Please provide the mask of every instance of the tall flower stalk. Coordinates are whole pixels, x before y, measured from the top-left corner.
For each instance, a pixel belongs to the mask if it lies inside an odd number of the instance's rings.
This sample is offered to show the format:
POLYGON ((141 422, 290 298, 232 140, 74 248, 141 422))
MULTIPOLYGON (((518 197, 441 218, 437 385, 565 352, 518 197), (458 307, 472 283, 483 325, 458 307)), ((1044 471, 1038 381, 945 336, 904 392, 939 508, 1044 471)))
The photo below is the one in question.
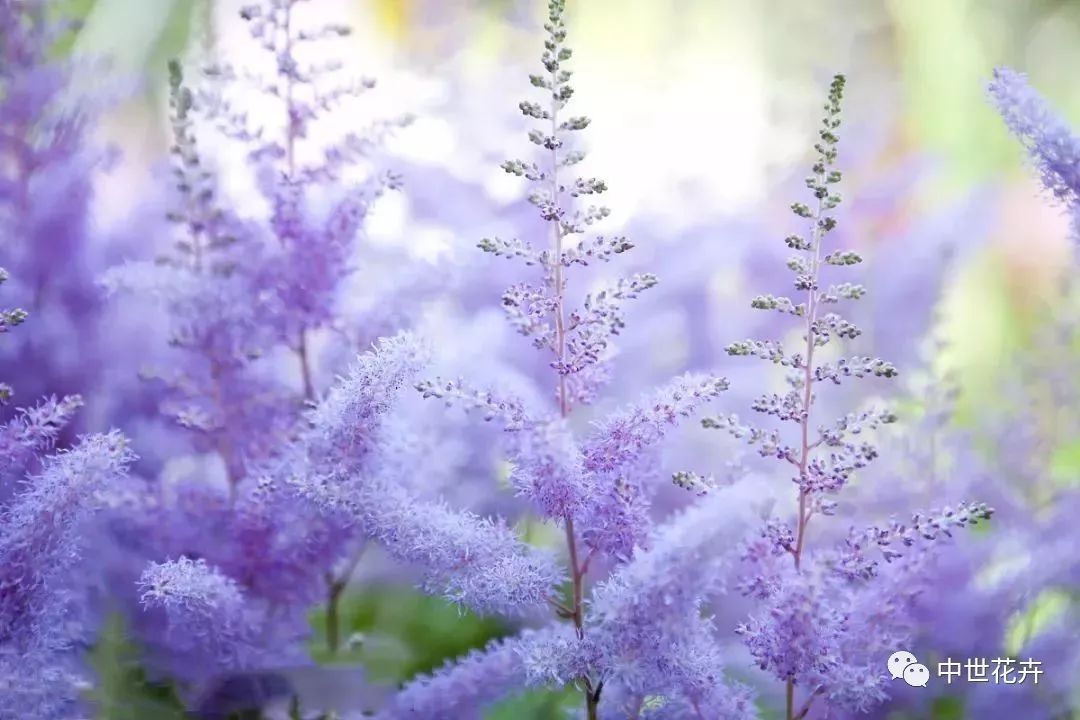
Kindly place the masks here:
POLYGON ((104 347, 99 345, 101 302, 95 283, 105 238, 94 218, 95 174, 106 165, 107 153, 93 142, 95 124, 111 100, 107 84, 87 93, 83 75, 99 70, 102 64, 90 58, 65 57, 58 50, 78 29, 78 24, 53 3, 42 0, 3 0, 0 4, 0 256, 12 276, 6 292, 39 318, 35 332, 10 340, 0 351, 1 363, 10 366, 9 377, 25 393, 79 392, 96 397, 103 373, 104 347), (53 347, 79 347, 79 363, 64 362, 53 347))
MULTIPOLYGON (((521 331, 534 337, 534 344, 552 354, 551 366, 557 375, 556 397, 560 421, 565 422, 577 403, 590 400, 598 380, 588 374, 595 373, 608 340, 588 326, 607 324, 607 332, 617 332, 618 326, 587 302, 584 312, 566 313, 567 269, 575 263, 574 256, 566 254, 566 241, 609 213, 606 208, 592 206, 584 210, 574 209, 572 198, 603 193, 607 185, 597 178, 565 180, 568 171, 585 157, 582 152, 569 149, 570 134, 586 129, 590 121, 584 116, 562 118, 573 93, 570 70, 564 64, 572 58, 572 50, 566 45, 565 0, 553 0, 550 4, 542 62, 544 73, 529 76, 533 86, 544 90, 549 100, 545 106, 525 100, 519 106, 524 115, 546 124, 548 130, 533 129, 529 134, 529 140, 547 151, 547 167, 543 170, 531 163, 513 159, 502 166, 507 173, 528 178, 537 187, 529 198, 549 226, 551 250, 535 254, 545 275, 543 289, 512 289, 502 300, 521 331), (542 325, 524 324, 525 317, 542 325), (571 383, 576 383, 577 393, 572 395, 571 383)), ((561 516, 568 557, 571 587, 569 604, 553 601, 559 614, 572 620, 578 639, 585 638, 583 603, 585 579, 594 553, 581 554, 572 509, 567 507, 561 516)), ((599 683, 587 674, 580 678, 587 718, 595 720, 599 701, 599 683)), ((597 258, 604 260, 633 246, 621 239, 612 242, 599 239, 597 258)), ((481 242, 481 249, 505 255, 510 247, 498 240, 481 242)), ((656 283, 652 275, 633 278, 631 295, 656 283)), ((576 261, 587 265, 584 256, 576 261)))
MULTIPOLYGON (((304 0, 267 0, 242 6, 239 14, 256 46, 274 65, 265 75, 216 58, 193 84, 178 61, 169 64, 173 170, 176 204, 167 217, 178 229, 173 249, 156 263, 135 263, 112 270, 105 284, 159 300, 169 320, 172 365, 151 374, 167 387, 162 410, 193 434, 197 449, 217 454, 225 470, 226 501, 202 478, 185 478, 176 500, 152 502, 141 514, 172 530, 146 534, 147 551, 165 576, 178 567, 188 575, 205 573, 234 588, 254 610, 243 617, 253 627, 262 627, 268 615, 289 618, 273 632, 250 632, 247 641, 268 640, 261 647, 235 655, 244 667, 216 663, 173 663, 182 672, 250 668, 266 660, 268 646, 293 643, 303 634, 301 614, 318 598, 327 602, 327 642, 332 653, 338 648, 337 606, 362 546, 355 519, 303 505, 293 481, 302 476, 289 457, 310 431, 312 409, 326 391, 314 347, 324 341, 350 343, 346 326, 359 326, 373 338, 389 329, 381 318, 346 317, 341 305, 343 286, 353 273, 369 209, 382 194, 400 186, 400 177, 384 169, 377 155, 382 140, 409 120, 399 116, 339 134, 324 133, 320 121, 376 86, 372 79, 350 77, 341 61, 315 59, 319 46, 350 36, 350 28, 336 23, 312 24, 300 12, 304 0), (213 161, 202 151, 200 131, 215 130, 236 147, 242 148, 266 209, 265 217, 242 217, 222 191, 213 161), (257 117, 238 107, 236 98, 252 90, 277 110, 257 117), (191 519, 189 506, 202 503, 208 511, 193 522, 215 525, 202 537, 178 526, 191 519), (273 372, 273 357, 295 357, 296 374, 290 378, 273 372), (176 565, 187 557, 206 561, 203 565, 176 565)), ((143 607, 168 606, 163 593, 143 596, 143 607)), ((178 637, 152 628, 167 648, 178 637)), ((176 614, 156 612, 162 625, 176 614)), ((147 522, 131 513, 134 528, 147 522)))
MULTIPOLYGON (((815 198, 815 208, 797 202, 792 207, 794 214, 811 222, 811 232, 808 244, 800 237, 789 238, 788 245, 803 253, 802 259, 792 259, 791 264, 798 275, 794 286, 805 291, 804 359, 802 363, 801 400, 798 407, 800 442, 797 460, 798 474, 798 503, 796 537, 793 558, 795 566, 799 570, 808 524, 814 511, 808 504, 816 484, 811 479, 811 455, 819 443, 812 438, 811 419, 815 381, 820 379, 814 363, 816 350, 830 342, 830 328, 838 338, 855 338, 861 331, 836 314, 829 314, 819 327, 819 315, 822 304, 835 303, 840 294, 825 294, 820 287, 823 242, 827 233, 835 227, 835 219, 826 214, 840 204, 840 196, 832 192, 831 186, 841 181, 841 172, 832 169, 837 157, 837 130, 840 124, 840 106, 845 80, 844 75, 836 75, 830 89, 823 127, 819 132, 820 142, 814 147, 819 156, 806 183, 815 198)), ((878 360, 856 359, 856 365, 878 377, 893 377, 896 373, 891 364, 878 360)), ((854 251, 825 255, 823 262, 834 265, 852 265, 862 261, 854 251)), ((862 293, 849 291, 844 295, 855 299, 862 293)), ((892 420, 891 414, 879 417, 884 423, 892 420)), ((824 373, 834 372, 826 368, 824 373)))
POLYGON ((1080 242, 1080 137, 1035 89, 1031 87, 1025 75, 1009 68, 996 68, 988 85, 989 97, 1010 131, 1022 144, 1027 152, 1029 161, 1038 171, 1043 186, 1069 213, 1074 241, 1080 242))
MULTIPOLYGON (((586 718, 599 718, 604 683, 621 688, 617 659, 621 641, 611 626, 619 614, 637 612, 632 605, 590 618, 586 601, 586 581, 595 561, 602 556, 618 565, 628 563, 649 544, 653 528, 648 512, 651 493, 644 455, 663 438, 668 429, 727 388, 726 379, 704 375, 680 377, 634 407, 617 412, 595 423, 594 432, 579 446, 567 423, 576 407, 592 402, 607 381, 611 339, 624 327, 622 304, 657 284, 656 276, 646 273, 623 278, 603 290, 586 294, 580 306, 572 306, 568 270, 610 260, 634 247, 625 238, 590 235, 589 228, 610 215, 608 208, 580 202, 607 190, 605 181, 573 174, 572 168, 584 159, 584 153, 573 147, 573 136, 590 125, 589 118, 564 113, 573 95, 563 0, 549 1, 541 73, 529 76, 532 85, 544 93, 546 102, 521 101, 520 112, 539 123, 527 136, 541 151, 542 163, 513 158, 502 165, 504 171, 532 182, 529 198, 547 228, 549 243, 544 249, 516 239, 486 238, 478 247, 497 256, 519 260, 542 271, 542 284, 518 283, 503 293, 502 306, 514 328, 547 356, 554 378, 554 411, 531 410, 520 401, 469 388, 464 382, 426 381, 417 385, 424 395, 480 409, 488 420, 499 418, 508 432, 508 455, 513 466, 510 483, 543 517, 563 527, 569 575, 569 598, 548 600, 559 617, 572 623, 573 642, 559 636, 533 638, 520 653, 547 659, 528 663, 533 682, 571 681, 581 689, 586 718), (553 656, 573 656, 564 663, 551 662, 553 656)), ((654 647, 661 657, 645 656, 633 689, 671 682, 655 669, 670 660, 654 647)), ((687 680, 677 697, 697 697, 696 681, 687 680)), ((718 707, 728 701, 726 686, 707 700, 718 707)), ((623 703, 620 690, 611 703, 623 703)))
MULTIPOLYGON (((84 436, 72 447, 50 453, 57 435, 82 401, 75 395, 58 401, 54 398, 27 409, 0 426, 0 717, 67 717, 79 709, 78 689, 85 681, 76 648, 89 637, 93 603, 90 583, 78 569, 91 537, 91 520, 123 483, 133 458, 126 439, 118 432, 84 436)), ((17 309, 0 309, 0 337, 24 322, 28 314, 17 309)), ((10 386, 0 382, 0 405, 6 405, 12 394, 10 386)), ((8 277, 0 267, 0 286, 8 277)))
MULTIPOLYGON (((540 263, 545 275, 544 290, 534 299, 549 306, 550 325, 545 338, 543 334, 535 336, 553 355, 552 365, 557 375, 556 395, 560 420, 566 421, 574 405, 569 386, 569 377, 586 369, 568 363, 568 333, 579 329, 580 316, 576 316, 577 322, 568 326, 566 314, 566 270, 570 263, 564 264, 564 244, 568 236, 581 232, 581 226, 605 214, 605 210, 595 209, 588 215, 569 215, 564 195, 600 194, 607 188, 601 180, 577 180, 570 191, 560 182, 560 170, 571 167, 583 157, 581 153, 562 152, 570 133, 584 129, 590 122, 583 116, 561 121, 560 116, 572 96, 571 71, 563 66, 572 57, 572 50, 566 46, 565 1, 555 0, 550 3, 542 63, 545 73, 530 76, 532 85, 548 92, 547 108, 526 100, 519 105, 524 115, 542 122, 547 121, 549 131, 532 130, 529 135, 530 141, 549 151, 546 172, 525 161, 509 161, 502 166, 508 173, 525 176, 537 185, 537 190, 529 197, 539 210, 541 218, 550 225, 551 251, 540 256, 540 263)), ((572 513, 568 510, 562 517, 570 572, 571 592, 569 605, 555 602, 559 614, 572 620, 578 639, 584 639, 583 608, 584 583, 592 555, 581 557, 572 513)), ((580 677, 587 717, 592 720, 597 717, 599 694, 592 677, 580 677)), ((514 295, 509 292, 502 302, 513 311, 524 310, 514 295)), ((498 253, 503 246, 497 242, 480 245, 483 249, 498 253)), ((600 357, 574 358, 578 363, 599 361, 600 357)), ((630 248, 627 244, 621 244, 617 252, 630 248)))
MULTIPOLYGON (((802 345, 790 353, 781 342, 749 340, 727 346, 728 355, 756 357, 786 369, 786 393, 764 393, 752 402, 752 410, 772 419, 770 427, 745 425, 734 415, 704 419, 705 427, 724 430, 756 447, 762 457, 775 458, 793 470, 797 493, 793 524, 774 516, 743 549, 743 593, 765 603, 765 611, 737 628, 757 662, 784 682, 785 720, 802 720, 820 697, 831 707, 861 712, 885 696, 879 655, 906 636, 918 576, 915 561, 896 563, 904 555, 898 549, 947 537, 952 529, 988 519, 993 511, 980 504, 947 508, 928 517, 916 513, 909 524, 893 521, 885 528, 852 529, 847 539, 834 547, 808 552, 811 520, 837 513, 836 496, 857 472, 879 456, 873 433, 898 419, 891 410, 869 406, 829 424, 814 426, 818 388, 854 379, 895 377, 898 371, 890 362, 869 356, 845 356, 835 346, 858 338, 862 331, 832 307, 861 298, 867 289, 851 282, 829 283, 828 273, 859 264, 862 257, 847 249, 826 250, 826 239, 837 224, 832 212, 842 202, 836 188, 843 175, 836 168, 844 75, 834 76, 814 148, 817 156, 805 184, 813 196, 812 204, 794 202, 791 212, 810 225, 809 233, 789 235, 784 242, 794 253, 787 262, 802 301, 768 295, 755 297, 750 306, 796 318, 802 330, 802 345), (795 426, 791 440, 784 428, 795 426)), ((692 473, 678 473, 674 479, 677 485, 708 493, 716 482, 692 473)))
MULTIPOLYGON (((571 58, 572 51, 564 45, 566 32, 562 17, 565 6, 562 2, 551 4, 547 29, 549 34, 542 60, 547 73, 546 81, 533 83, 550 91, 550 103, 547 113, 550 117, 550 133, 542 142, 549 150, 548 207, 541 212, 550 223, 552 239, 552 261, 545 262, 545 270, 551 275, 548 287, 552 294, 555 331, 554 363, 558 374, 558 401, 560 416, 564 420, 569 416, 572 406, 567 387, 567 374, 562 371, 566 364, 567 327, 564 307, 566 283, 562 261, 564 234, 568 229, 561 220, 565 213, 562 203, 564 189, 559 180, 559 170, 564 161, 558 153, 563 143, 560 134, 585 125, 585 121, 579 118, 576 123, 560 126, 559 115, 572 94, 569 71, 561 68, 561 64, 571 58)), ((571 604, 568 610, 579 639, 584 637, 582 605, 584 579, 588 569, 588 560, 579 557, 573 517, 568 513, 563 519, 571 576, 571 604)), ((587 676, 582 679, 586 710, 590 720, 596 719, 598 698, 592 679, 587 676)), ((591 187, 598 192, 604 188, 599 182, 591 187)), ((534 107, 523 110, 536 118, 534 107)))
MULTIPOLYGON (((819 332, 818 316, 822 302, 829 302, 820 291, 821 246, 826 234, 835 227, 835 219, 825 213, 839 206, 840 196, 831 192, 831 186, 841 180, 841 172, 831 169, 837 157, 837 130, 840 124, 840 106, 845 80, 844 75, 836 75, 830 88, 823 127, 819 132, 820 142, 814 147, 819 156, 806 183, 816 199, 814 209, 798 202, 791 207, 796 215, 812 222, 809 243, 798 237, 789 238, 788 245, 804 254, 802 259, 791 262, 797 272, 796 289, 805 289, 806 297, 803 313, 805 317, 805 345, 801 384, 801 400, 797 407, 800 442, 797 459, 798 477, 798 501, 794 547, 791 552, 795 569, 800 571, 808 524, 814 511, 809 504, 814 484, 811 480, 811 454, 815 447, 811 434, 811 414, 814 397, 815 368, 814 359, 816 349, 829 341, 828 331, 819 332)), ((795 679, 787 678, 785 693, 786 715, 789 720, 806 715, 813 697, 806 699, 803 709, 795 711, 795 679)), ((829 316, 832 327, 840 326, 839 337, 855 337, 859 331, 836 316, 829 316)), ((861 260, 855 253, 826 256, 825 262, 840 264, 854 264, 861 260)), ((890 366, 878 360, 873 369, 875 375, 891 377, 896 373, 890 366)), ((891 422, 892 416, 882 416, 882 420, 891 422)))

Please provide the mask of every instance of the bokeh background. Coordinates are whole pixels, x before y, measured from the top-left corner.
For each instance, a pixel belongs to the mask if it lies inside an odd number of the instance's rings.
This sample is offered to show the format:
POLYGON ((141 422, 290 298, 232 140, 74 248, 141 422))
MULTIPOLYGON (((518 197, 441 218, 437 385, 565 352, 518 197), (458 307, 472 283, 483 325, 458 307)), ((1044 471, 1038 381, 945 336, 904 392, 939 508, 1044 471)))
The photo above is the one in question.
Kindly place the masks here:
MULTIPOLYGON (((1044 422, 1035 470, 997 465, 1003 487, 1032 495, 1052 508, 1057 492, 1078 486, 1080 435, 1073 434, 1064 397, 1051 394, 1034 416, 1012 411, 1038 395, 1021 371, 1049 355, 1063 373, 1077 356, 1069 342, 1059 355, 1046 352, 1045 333, 1069 317, 1060 288, 1075 267, 1063 212, 1047 201, 986 97, 985 84, 997 64, 1021 69, 1057 108, 1080 127, 1080 2, 1065 0, 581 0, 569 4, 580 110, 592 116, 589 167, 609 181, 613 226, 632 233, 642 252, 635 261, 669 279, 672 290, 634 316, 639 325, 623 342, 627 386, 636 387, 682 369, 727 362, 719 350, 751 328, 747 298, 771 288, 789 219, 784 209, 797 195, 824 89, 834 71, 849 76, 841 166, 847 175, 845 237, 870 255, 868 330, 877 349, 913 372, 905 391, 918 398, 918 381, 948 376, 959 388, 948 430, 976 435, 987 466, 995 467, 994 437, 1015 437, 1019 425, 1044 422)), ((388 143, 405 176, 406 192, 382 200, 370 219, 371 242, 403 246, 432 273, 469 264, 476 240, 520 217, 521 190, 497 165, 521 146, 523 124, 515 109, 539 50, 542 3, 525 0, 312 0, 306 13, 352 25, 347 64, 379 78, 381 88, 368 107, 373 116, 409 111, 416 120, 388 143)), ((168 148, 165 61, 223 54, 240 63, 261 61, 244 42, 237 0, 71 0, 66 7, 85 22, 63 51, 107 58, 108 69, 96 68, 80 81, 110 99, 99 132, 118 157, 96 180, 97 264, 150 257, 168 243, 153 232, 162 206, 147 196, 168 148)), ((359 662, 373 677, 398 682, 511 629, 496 620, 475 617, 388 578, 376 558, 359 570, 342 613, 355 642, 331 661, 346 670, 359 662)), ((119 623, 95 649, 102 718, 180 717, 164 689, 148 689, 119 623)), ((985 633, 1018 651, 1029 638, 1052 633, 1068 647, 1060 672, 1076 674, 1076 588, 1048 583, 1025 593, 985 633)), ((138 381, 105 362, 96 389, 87 390, 86 427, 112 422, 145 441, 159 432, 137 407, 117 408, 109 398, 138 381)), ((1009 717, 976 713, 978 702, 944 696, 882 712, 900 718, 1009 717)), ((533 693, 505 704, 491 718, 557 717, 566 700, 557 693, 533 693)), ((242 162, 236 157, 232 202, 245 203, 242 162)), ((936 441, 915 430, 906 440, 917 456, 936 441)), ((1012 553, 1022 564, 1041 551, 1039 537, 1012 553)), ((699 458, 703 440, 694 436, 676 451, 699 458)), ((914 486, 926 484, 927 465, 913 462, 914 486)), ((332 123, 364 125, 360 115, 338 114, 332 123)), ((449 298, 453 312, 469 315, 471 307, 449 298)), ((230 178, 229 154, 223 149, 219 165, 230 178)), ((504 281, 495 279, 488 294, 494 301, 504 281)), ((323 643, 317 632, 311 644, 317 658, 323 643)), ((948 468, 934 482, 951 482, 948 468)), ((960 477, 957 492, 974 482, 960 477)))
MULTIPOLYGON (((1018 342, 1068 256, 1064 217, 1040 198, 1035 182, 1022 166, 1022 152, 986 101, 985 84, 993 67, 1005 64, 1024 71, 1066 118, 1080 118, 1080 98, 1073 69, 1080 63, 1080 4, 1066 1, 950 0, 783 2, 589 0, 569 8, 579 48, 575 64, 583 107, 596 123, 589 141, 593 165, 610 177, 615 220, 651 218, 677 232, 708 217, 739 216, 761 208, 808 150, 807 141, 827 78, 841 70, 851 77, 846 117, 858 136, 859 180, 870 183, 889 174, 916 173, 889 222, 902 223, 978 193, 985 199, 982 210, 947 232, 952 242, 976 247, 947 289, 946 315, 953 352, 988 388, 1018 342)), ((394 149, 423 167, 433 166, 480 185, 498 202, 512 199, 516 187, 488 162, 514 141, 513 104, 535 53, 539 3, 504 0, 319 0, 309 12, 352 24, 351 63, 382 80, 378 104, 418 115, 414 126, 396 138, 394 149)), ((156 0, 150 4, 116 0, 77 0, 70 5, 87 22, 73 43, 81 50, 110 58, 120 81, 141 83, 109 117, 104 134, 124 150, 125 167, 105 184, 104 212, 116 218, 131 208, 124 191, 158 160, 166 146, 164 62, 198 47, 228 48, 229 56, 257 51, 239 42, 238 0, 156 0)), ((409 239, 420 253, 437 254, 447 243, 433 228, 409 239)), ((393 236, 408 208, 384 207, 382 235, 393 236)))

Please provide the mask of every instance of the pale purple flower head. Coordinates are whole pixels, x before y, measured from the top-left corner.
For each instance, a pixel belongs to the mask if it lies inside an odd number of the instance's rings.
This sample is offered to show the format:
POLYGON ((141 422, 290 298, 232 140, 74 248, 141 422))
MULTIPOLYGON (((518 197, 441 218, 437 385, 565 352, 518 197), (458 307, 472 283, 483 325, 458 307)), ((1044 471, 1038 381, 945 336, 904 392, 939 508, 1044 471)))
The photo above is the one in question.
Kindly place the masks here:
POLYGON ((1042 96, 1030 86, 1024 74, 1003 67, 995 70, 989 88, 991 99, 1011 132, 1022 142, 1045 187, 1072 215, 1075 223, 1080 223, 1080 138, 1050 106, 1042 96))
POLYGON ((419 676, 408 683, 375 717, 379 720, 402 720, 435 718, 449 720, 459 718, 481 718, 483 709, 508 696, 515 694, 525 687, 528 673, 524 657, 533 645, 543 645, 561 634, 555 627, 536 631, 525 631, 515 637, 494 641, 484 648, 452 661, 430 674, 419 676))

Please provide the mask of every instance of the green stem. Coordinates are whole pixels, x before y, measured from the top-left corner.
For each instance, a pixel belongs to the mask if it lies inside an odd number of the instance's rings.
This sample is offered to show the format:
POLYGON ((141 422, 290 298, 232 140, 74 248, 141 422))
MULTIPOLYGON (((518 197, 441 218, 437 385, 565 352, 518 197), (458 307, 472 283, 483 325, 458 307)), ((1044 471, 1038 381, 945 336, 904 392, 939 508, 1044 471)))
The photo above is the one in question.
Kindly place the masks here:
POLYGON ((340 646, 340 599, 347 584, 346 580, 334 580, 328 577, 329 583, 325 627, 327 644, 327 648, 331 656, 336 655, 340 646))

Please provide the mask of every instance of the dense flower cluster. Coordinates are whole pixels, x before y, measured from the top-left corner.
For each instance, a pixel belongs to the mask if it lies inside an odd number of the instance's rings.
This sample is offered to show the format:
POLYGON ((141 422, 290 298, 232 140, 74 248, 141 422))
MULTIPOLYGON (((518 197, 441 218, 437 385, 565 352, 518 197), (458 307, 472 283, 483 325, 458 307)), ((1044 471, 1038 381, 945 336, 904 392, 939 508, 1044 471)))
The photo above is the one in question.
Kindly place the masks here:
MULTIPOLYGON (((906 381, 945 272, 943 261, 905 276, 889 252, 930 253, 943 231, 898 231, 903 249, 866 247, 848 221, 897 213, 894 196, 840 211, 839 135, 845 76, 832 79, 805 184, 811 198, 789 206, 801 230, 767 245, 763 227, 723 226, 733 241, 719 254, 708 219, 669 242, 645 220, 613 232, 607 182, 584 171, 587 117, 570 113, 575 96, 566 0, 546 0, 540 69, 528 78, 536 96, 518 104, 533 152, 498 166, 524 197, 499 214, 487 192, 419 165, 416 192, 383 142, 411 123, 406 115, 338 133, 332 120, 366 104, 376 82, 351 76, 340 56, 349 27, 313 21, 312 0, 244 2, 236 18, 263 69, 236 64, 227 47, 206 47, 206 58, 168 63, 168 212, 147 199, 146 251, 101 273, 90 249, 93 172, 103 157, 89 142, 98 108, 70 109, 76 66, 58 50, 73 30, 45 0, 0 0, 0 253, 0 286, 10 300, 0 313, 0 632, 0 717, 49 720, 124 712, 154 716, 126 694, 152 695, 172 715, 452 720, 517 715, 534 699, 584 720, 724 720, 928 716, 953 706, 974 717, 1064 717, 1074 710, 1080 656, 1075 474, 1080 466, 1074 287, 1065 288, 1047 334, 1004 384, 1003 412, 958 425, 958 395, 927 358, 928 382, 893 391, 902 364, 906 381), (890 679, 886 659, 899 648, 926 658, 1029 655, 1048 665, 1039 687, 939 688, 921 695, 890 679), (473 261, 425 266, 415 253, 368 242, 373 211, 390 191, 406 193, 405 207, 455 237, 496 216, 473 261), (392 634, 401 598, 427 602, 482 630, 450 650, 426 616, 410 629, 430 655, 392 634), (147 327, 140 383, 128 357, 99 377, 106 346, 132 327, 147 327), (718 261, 747 264, 756 290, 745 315, 727 306, 718 261), (887 327, 902 296, 921 293, 914 316, 887 327), (380 654, 405 659, 398 674, 376 672, 380 654), (236 166, 255 192, 243 198, 232 188, 236 166), (59 358, 87 353, 84 371, 59 358), (84 394, 71 392, 82 376, 96 375, 84 394), (366 605, 385 590, 392 609, 366 605), (99 402, 109 382, 123 399, 99 402), (729 412, 729 405, 749 406, 754 420, 729 412), (750 338, 720 345, 719 334, 750 338)), ((991 99, 1080 233, 1080 140, 1017 73, 1001 68, 990 82, 991 99)))
POLYGON ((1008 68, 997 68, 988 87, 991 98, 1009 129, 1023 144, 1030 156, 1032 164, 1038 169, 1042 183, 1055 199, 1063 204, 1073 219, 1074 233, 1080 232, 1080 138, 1028 83, 1024 75, 1008 68))
MULTIPOLYGON (((167 489, 160 479, 123 511, 115 524, 122 542, 151 563, 139 582, 176 575, 188 579, 189 590, 142 593, 140 606, 164 611, 136 616, 141 637, 178 677, 200 678, 231 669, 276 666, 303 655, 307 607, 327 597, 335 603, 362 548, 360 531, 389 540, 411 499, 397 495, 396 478, 383 477, 378 462, 408 464, 408 459, 380 457, 377 432, 402 383, 416 368, 415 348, 404 338, 360 358, 348 378, 326 394, 320 371, 336 369, 317 355, 316 348, 335 346, 332 356, 354 353, 368 343, 351 328, 385 333, 384 316, 346 317, 340 306, 343 287, 354 271, 366 215, 383 192, 400 187, 398 175, 379 169, 376 154, 381 139, 408 119, 396 119, 327 143, 314 129, 322 117, 375 86, 373 80, 347 80, 341 63, 310 60, 311 48, 349 35, 347 26, 308 27, 299 0, 274 0, 244 7, 240 13, 256 46, 274 62, 270 78, 227 63, 211 63, 193 87, 179 61, 169 63, 171 147, 174 205, 167 218, 177 234, 172 251, 153 261, 127 263, 108 272, 103 285, 117 295, 149 298, 162 308, 173 355, 168 364, 143 373, 165 387, 161 411, 191 433, 201 466, 167 489), (201 134, 215 132, 243 147, 265 207, 265 216, 243 217, 223 190, 214 158, 204 152, 201 134), (235 108, 234 94, 246 91, 267 97, 280 113, 255 118, 235 108), (381 491, 396 503, 379 505, 387 517, 361 517, 357 508, 371 509, 358 495, 381 491), (338 495, 353 491, 348 513, 331 506, 328 487, 338 495), (275 371, 283 356, 292 360, 291 378, 275 371), (220 636, 232 633, 243 647, 230 651, 220 636), (214 631, 214 607, 228 630, 214 631), (201 633, 188 632, 190 623, 203 624, 201 633), (202 592, 215 582, 220 592, 202 592), (196 606, 189 593, 202 593, 196 606)), ((486 526, 454 528, 447 521, 433 521, 396 540, 403 554, 418 554, 410 543, 432 531, 443 537, 489 532, 486 526)))
POLYGON ((94 271, 102 266, 101 247, 93 247, 93 173, 103 167, 108 156, 92 143, 93 125, 111 91, 104 82, 93 96, 81 87, 84 74, 100 69, 101 63, 87 58, 59 58, 53 48, 69 39, 78 25, 59 16, 46 0, 6 0, 0 4, 0 26, 4 31, 0 51, 0 234, 5 238, 3 264, 12 275, 6 294, 40 319, 36 331, 12 337, 0 351, 3 363, 9 367, 7 380, 30 396, 58 393, 90 395, 99 389, 103 350, 99 346, 99 322, 103 302, 94 284, 94 271), (58 352, 59 347, 79 347, 79 352, 58 352))
MULTIPOLYGON (((118 433, 86 436, 69 449, 47 454, 57 433, 80 402, 77 397, 58 401, 53 399, 21 412, 3 428, 0 466, 0 606, 0 717, 57 717, 73 709, 82 680, 74 647, 86 634, 88 581, 74 573, 87 542, 90 517, 107 505, 133 458, 125 438, 118 433)), ((18 309, 2 311, 7 326, 23 322, 27 314, 18 309)))
MULTIPOLYGON (((832 308, 845 300, 857 300, 867 293, 862 285, 834 282, 829 270, 860 264, 863 258, 852 250, 826 250, 825 240, 838 224, 832 212, 839 206, 838 133, 845 77, 837 74, 832 81, 815 149, 816 159, 805 182, 813 197, 813 205, 797 202, 790 207, 795 216, 809 222, 810 233, 785 237, 786 246, 796 252, 787 261, 795 290, 805 295, 802 301, 770 295, 755 297, 751 307, 794 317, 802 322, 802 345, 792 351, 779 341, 747 340, 727 346, 728 355, 754 357, 783 367, 788 391, 758 396, 750 407, 773 424, 763 427, 743 424, 736 415, 706 419, 703 426, 722 430, 756 447, 761 455, 783 462, 798 490, 794 521, 773 517, 745 544, 743 592, 763 606, 737 629, 758 665, 785 682, 786 719, 805 718, 820 697, 831 711, 863 712, 885 698, 886 669, 879 657, 904 643, 910 608, 905 599, 913 596, 916 583, 904 592, 902 582, 884 585, 876 558, 866 556, 867 546, 877 546, 886 562, 902 557, 901 548, 950 534, 950 529, 990 518, 992 510, 983 505, 947 509, 928 518, 916 513, 909 526, 895 521, 887 528, 854 532, 838 549, 813 551, 807 541, 810 520, 837 514, 837 494, 851 483, 853 476, 879 456, 872 432, 898 419, 890 410, 867 409, 814 429, 814 408, 822 388, 861 378, 893 378, 898 372, 890 362, 869 356, 847 356, 843 341, 857 339, 862 331, 832 308)), ((692 473, 675 474, 676 485, 708 493, 710 482, 692 473)))
MULTIPOLYGON (((521 112, 541 125, 529 132, 528 139, 542 150, 540 162, 514 159, 503 163, 503 170, 533 183, 529 198, 548 229, 549 246, 539 248, 520 240, 485 239, 478 245, 482 250, 540 268, 542 284, 518 283, 504 293, 501 303, 511 325, 547 355, 556 380, 553 410, 532 410, 520 400, 470 388, 462 382, 428 381, 417 384, 423 395, 481 411, 487 420, 499 418, 508 434, 507 454, 512 466, 510 484, 542 516, 562 525, 566 539, 571 590, 565 601, 548 596, 558 615, 573 622, 574 635, 555 635, 558 648, 531 649, 529 675, 540 684, 580 682, 587 717, 597 718, 604 703, 603 687, 624 684, 636 690, 638 701, 662 678, 665 666, 672 672, 686 661, 671 654, 640 660, 654 673, 649 680, 623 678, 624 670, 635 675, 643 671, 607 665, 616 649, 599 647, 585 602, 585 580, 590 568, 604 560, 628 563, 649 543, 649 498, 655 491, 655 471, 650 469, 651 453, 670 428, 727 389, 727 380, 716 376, 687 376, 678 378, 637 405, 595 422, 592 434, 580 443, 570 429, 569 419, 576 406, 592 403, 609 379, 608 362, 612 339, 625 327, 622 304, 657 284, 657 277, 644 273, 616 280, 610 287, 584 295, 579 308, 570 306, 569 269, 596 261, 607 262, 634 247, 624 238, 588 237, 590 227, 611 214, 607 208, 579 201, 606 191, 604 180, 574 176, 572 168, 584 159, 584 153, 573 146, 572 138, 591 123, 585 116, 567 116, 564 111, 573 95, 563 0, 551 1, 542 64, 544 73, 529 76, 531 84, 542 91, 547 103, 521 102, 521 112)), ((746 709, 746 703, 732 700, 722 684, 719 665, 682 669, 691 675, 664 691, 673 693, 672 701, 690 707, 710 697, 710 706, 746 709), (696 673, 711 672, 708 682, 696 673)), ((691 619, 697 608, 689 606, 681 620, 691 619)), ((600 633, 607 623, 595 622, 600 633)))

